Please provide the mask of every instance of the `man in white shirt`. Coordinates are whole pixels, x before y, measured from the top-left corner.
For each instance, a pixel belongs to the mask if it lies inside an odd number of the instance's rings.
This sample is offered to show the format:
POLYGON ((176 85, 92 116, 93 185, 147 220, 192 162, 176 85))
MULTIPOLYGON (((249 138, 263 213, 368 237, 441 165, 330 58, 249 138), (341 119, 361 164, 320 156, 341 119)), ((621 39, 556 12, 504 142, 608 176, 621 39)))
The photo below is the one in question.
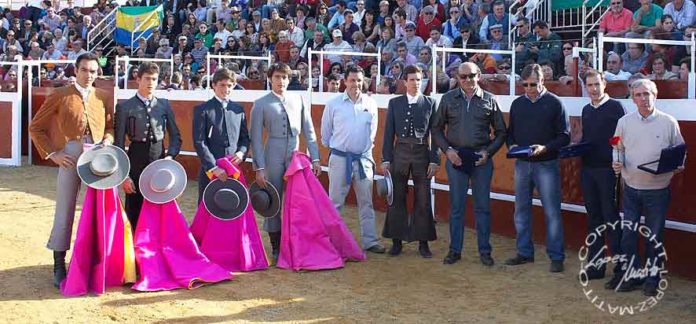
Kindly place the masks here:
POLYGON ((440 31, 440 26, 432 26, 429 33, 430 37, 425 44, 428 47, 432 47, 435 45, 439 47, 452 47, 452 41, 447 37, 442 35, 440 31))
POLYGON ((610 52, 607 59, 607 68, 604 73, 604 78, 608 81, 628 80, 631 76, 631 73, 622 70, 623 62, 621 56, 613 52, 610 52))
POLYGON ((372 200, 374 160, 372 154, 372 150, 378 126, 378 114, 376 101, 368 96, 361 93, 364 73, 360 66, 354 65, 348 68, 346 72, 346 88, 345 93, 339 95, 328 102, 322 116, 321 129, 321 143, 330 149, 331 153, 329 159, 329 196, 340 213, 352 183, 356 195, 359 211, 359 221, 361 229, 361 241, 364 249, 373 253, 383 253, 387 250, 381 245, 377 236, 375 226, 375 217, 372 200))
POLYGON ((298 27, 296 25, 294 19, 290 17, 286 19, 286 25, 289 38, 296 46, 301 48, 303 46, 305 38, 304 35, 304 31, 298 27))
POLYGON ((227 48, 227 38, 233 34, 225 28, 225 21, 222 19, 218 19, 216 25, 216 27, 218 31, 214 34, 213 39, 218 39, 222 40, 222 48, 225 49, 227 48))
MULTIPOLYGON (((335 29, 332 33, 333 38, 333 42, 329 43, 324 46, 324 51, 337 51, 348 52, 352 51, 352 46, 347 42, 343 40, 343 34, 339 29, 335 29)), ((329 54, 325 56, 331 63, 342 62, 342 58, 341 55, 333 54, 329 54)))

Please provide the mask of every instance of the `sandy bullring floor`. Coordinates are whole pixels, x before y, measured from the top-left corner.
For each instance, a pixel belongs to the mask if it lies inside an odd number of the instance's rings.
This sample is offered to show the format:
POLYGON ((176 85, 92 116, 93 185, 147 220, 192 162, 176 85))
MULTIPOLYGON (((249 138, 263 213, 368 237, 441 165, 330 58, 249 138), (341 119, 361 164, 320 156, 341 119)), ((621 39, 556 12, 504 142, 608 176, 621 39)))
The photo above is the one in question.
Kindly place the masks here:
MULTIPOLYGON (((45 246, 50 229, 54 204, 56 168, 27 166, 18 168, 0 168, 0 323, 64 323, 141 322, 194 323, 237 322, 418 323, 493 323, 576 323, 633 322, 696 323, 696 282, 671 276, 666 294, 653 308, 637 315, 611 315, 595 308, 585 296, 576 275, 579 267, 576 251, 569 251, 564 274, 548 273, 549 264, 542 246, 537 246, 537 263, 515 267, 502 266, 504 259, 514 254, 514 239, 493 235, 495 266, 488 269, 479 263, 475 248, 475 233, 467 229, 463 261, 453 266, 442 265, 448 242, 448 228, 446 223, 437 224, 439 239, 432 247, 435 258, 426 261, 417 255, 416 244, 407 245, 401 257, 370 254, 367 262, 349 264, 341 270, 297 273, 273 268, 266 271, 241 274, 234 280, 189 291, 183 290, 153 293, 140 293, 123 286, 98 297, 64 298, 52 285, 52 256, 45 246)), ((603 280, 589 285, 600 299, 615 305, 638 305, 645 299, 640 291, 620 295, 602 288, 603 280)), ((191 218, 195 209, 196 183, 191 182, 180 203, 186 215, 191 218)), ((358 234, 356 210, 350 207, 343 215, 354 234, 358 234)), ((380 229, 385 215, 378 213, 378 225, 380 229)))

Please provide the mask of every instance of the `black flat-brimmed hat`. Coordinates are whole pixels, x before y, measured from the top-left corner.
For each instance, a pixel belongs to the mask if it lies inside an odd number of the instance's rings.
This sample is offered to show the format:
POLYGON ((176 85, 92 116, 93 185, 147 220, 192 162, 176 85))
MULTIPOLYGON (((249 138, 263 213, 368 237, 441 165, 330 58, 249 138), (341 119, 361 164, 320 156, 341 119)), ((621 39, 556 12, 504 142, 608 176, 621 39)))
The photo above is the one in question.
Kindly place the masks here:
POLYGON ((243 215, 249 204, 249 193, 242 183, 236 179, 228 178, 225 182, 217 179, 210 182, 204 191, 203 198, 204 205, 206 209, 212 216, 222 220, 233 220, 243 215))
POLYGON ((142 171, 139 182, 139 188, 140 192, 144 198, 151 202, 159 204, 163 204, 173 200, 180 196, 185 190, 187 182, 187 178, 185 170, 181 164, 174 160, 161 159, 151 163, 142 171))
POLYGON ((251 203, 255 211, 264 217, 269 218, 277 216, 279 213, 281 204, 279 192, 276 187, 269 182, 266 182, 266 187, 264 188, 260 186, 257 182, 253 182, 249 188, 251 203))
POLYGON ((382 197, 386 197, 388 205, 391 206, 393 203, 393 184, 391 176, 389 171, 386 169, 382 178, 376 181, 377 194, 382 197))
POLYGON ((96 145, 91 148, 83 152, 78 159, 76 168, 78 175, 84 184, 95 189, 109 189, 120 185, 128 176, 130 169, 130 162, 128 156, 121 148, 111 145, 96 145))

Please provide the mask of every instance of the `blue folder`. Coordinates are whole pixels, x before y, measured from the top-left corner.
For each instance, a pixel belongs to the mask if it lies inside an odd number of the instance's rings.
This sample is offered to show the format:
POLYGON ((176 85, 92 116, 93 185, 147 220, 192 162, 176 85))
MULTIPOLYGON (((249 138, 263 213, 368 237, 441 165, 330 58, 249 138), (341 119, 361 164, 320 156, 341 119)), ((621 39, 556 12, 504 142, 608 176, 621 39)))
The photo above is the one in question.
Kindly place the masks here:
POLYGON ((507 153, 507 158, 526 158, 531 157, 533 150, 528 146, 517 146, 515 147, 510 149, 507 153))
POLYGON ((469 175, 471 175, 475 167, 475 163, 482 157, 478 153, 478 151, 470 148, 459 148, 457 151, 459 156, 463 163, 459 166, 452 166, 457 170, 462 171, 469 175))

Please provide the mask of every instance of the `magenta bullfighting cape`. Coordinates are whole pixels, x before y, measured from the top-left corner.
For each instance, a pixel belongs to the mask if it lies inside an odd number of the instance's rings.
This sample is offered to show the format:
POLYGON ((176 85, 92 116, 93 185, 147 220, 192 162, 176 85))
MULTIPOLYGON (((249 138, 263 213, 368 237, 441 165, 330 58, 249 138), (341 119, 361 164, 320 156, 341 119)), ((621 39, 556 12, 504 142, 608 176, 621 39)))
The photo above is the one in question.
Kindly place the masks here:
POLYGON ((317 178, 313 174, 311 167, 311 160, 306 154, 296 151, 284 175, 287 181, 283 206, 282 231, 280 253, 277 267, 296 271, 303 270, 312 270, 331 269, 343 267, 345 261, 364 261, 366 257, 317 178))
POLYGON ((135 255, 139 271, 139 279, 131 288, 141 291, 147 291, 168 290, 182 288, 192 289, 207 283, 212 283, 234 278, 232 273, 213 263, 200 251, 190 231, 184 216, 175 200, 162 204, 157 204, 144 199, 135 235, 135 255))
POLYGON ((72 256, 70 262, 67 278, 61 283, 61 292, 66 296, 77 296, 89 293, 103 294, 107 287, 120 286, 126 283, 135 281, 135 261, 131 228, 124 211, 116 188, 101 190, 88 187, 86 191, 72 256))
MULTIPOLYGON (((244 211, 243 215, 236 219, 227 221, 218 219, 209 214, 201 199, 190 229, 202 252, 213 262, 221 266, 228 271, 250 271, 267 269, 269 265, 251 205, 244 211)), ((226 158, 217 159, 217 165, 225 170, 229 177, 237 178, 243 185, 247 186, 243 173, 226 158)))

